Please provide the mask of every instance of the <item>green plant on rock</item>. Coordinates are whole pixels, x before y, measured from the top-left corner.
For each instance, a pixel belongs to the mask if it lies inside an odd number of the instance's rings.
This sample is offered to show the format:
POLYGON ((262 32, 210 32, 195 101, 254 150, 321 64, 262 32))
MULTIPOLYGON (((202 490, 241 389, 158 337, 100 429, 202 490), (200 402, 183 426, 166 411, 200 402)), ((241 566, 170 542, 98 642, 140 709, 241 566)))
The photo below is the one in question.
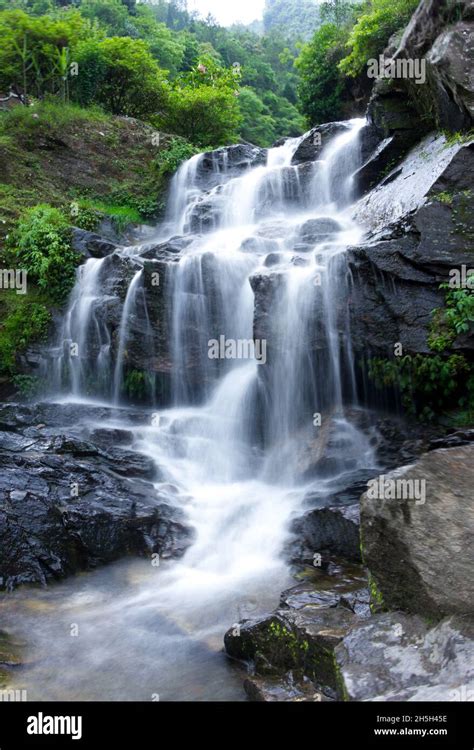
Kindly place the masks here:
POLYGON ((196 147, 183 138, 174 138, 168 148, 160 152, 154 161, 154 167, 160 177, 165 178, 172 176, 183 162, 189 159, 199 151, 196 147))
MULTIPOLYGON (((451 346, 459 335, 470 331, 474 323, 474 288, 452 288, 449 283, 443 283, 439 288, 447 291, 445 299, 445 308, 438 308, 433 311, 433 317, 428 340, 429 346, 433 351, 444 352, 451 346)), ((474 274, 467 279, 473 278, 474 274)))
POLYGON ((63 303, 73 285, 79 258, 71 246, 71 231, 67 218, 60 210, 46 204, 41 204, 25 211, 9 239, 9 257, 13 265, 27 271, 29 276, 48 296, 53 302, 63 303))
POLYGON ((5 318, 0 327, 0 373, 11 375, 15 370, 17 354, 25 350, 29 344, 45 338, 51 321, 51 314, 44 304, 37 302, 29 302, 27 298, 22 298, 20 302, 18 297, 11 299, 11 306, 7 313, 5 318))
POLYGON ((152 385, 152 381, 150 375, 146 372, 135 370, 129 370, 124 377, 124 390, 130 400, 135 401, 143 401, 149 392, 152 385))
POLYGON ((431 420, 442 411, 460 403, 465 394, 465 386, 472 373, 472 368, 463 355, 455 354, 449 356, 416 354, 392 359, 373 358, 369 362, 369 376, 379 388, 393 387, 400 392, 402 403, 407 413, 425 420, 431 420))
POLYGON ((36 398, 42 391, 44 384, 42 380, 35 375, 17 374, 12 377, 12 381, 15 387, 17 392, 23 399, 28 400, 36 398))

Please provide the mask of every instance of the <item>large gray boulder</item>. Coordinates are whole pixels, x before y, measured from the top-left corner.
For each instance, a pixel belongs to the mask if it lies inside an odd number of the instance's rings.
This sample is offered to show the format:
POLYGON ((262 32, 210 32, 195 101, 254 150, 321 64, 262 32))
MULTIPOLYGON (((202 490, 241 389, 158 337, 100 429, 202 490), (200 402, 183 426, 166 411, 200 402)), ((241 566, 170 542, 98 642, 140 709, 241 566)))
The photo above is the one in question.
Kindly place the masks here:
POLYGON ((472 544, 474 529, 473 487, 474 483, 474 444, 454 448, 436 450, 422 456, 418 462, 388 474, 373 487, 361 497, 361 537, 363 558, 372 576, 372 592, 379 603, 386 607, 438 618, 453 614, 474 615, 474 550, 472 544))

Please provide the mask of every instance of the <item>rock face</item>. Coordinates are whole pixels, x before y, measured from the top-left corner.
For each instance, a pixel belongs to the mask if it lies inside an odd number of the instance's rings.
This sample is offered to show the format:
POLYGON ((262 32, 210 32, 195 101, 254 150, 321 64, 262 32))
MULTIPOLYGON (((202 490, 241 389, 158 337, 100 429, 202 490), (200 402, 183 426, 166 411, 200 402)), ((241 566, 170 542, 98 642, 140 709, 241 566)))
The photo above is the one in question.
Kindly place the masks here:
POLYGON ((315 161, 318 157, 329 139, 337 135, 344 133, 347 129, 347 124, 343 122, 336 122, 334 123, 326 123, 313 128, 302 140, 295 153, 292 160, 292 165, 299 165, 308 162, 315 161))
POLYGON ((375 616, 355 626, 335 650, 340 689, 346 700, 407 701, 472 701, 474 694, 474 627, 471 621, 456 616, 446 620, 430 630, 423 619, 405 615, 399 611, 375 616))
POLYGON ((368 108, 368 119, 374 138, 378 135, 379 145, 375 154, 367 153, 364 165, 355 176, 355 183, 360 193, 374 187, 393 165, 398 162, 423 135, 436 128, 454 131, 470 131, 474 117, 474 78, 472 72, 472 60, 474 52, 474 14, 470 0, 462 0, 454 4, 446 0, 423 0, 416 10, 401 39, 392 38, 384 53, 384 59, 400 65, 417 61, 425 82, 416 83, 415 72, 395 77, 376 80, 368 108))
MULTIPOLYGON (((349 249, 348 263, 353 272, 354 285, 351 297, 351 310, 353 343, 356 350, 378 352, 382 354, 393 353, 394 342, 402 342, 406 353, 426 353, 430 351, 427 340, 433 309, 444 306, 444 292, 439 289, 440 283, 448 281, 450 269, 471 268, 474 246, 473 192, 474 178, 474 144, 447 145, 443 138, 428 137, 381 185, 360 201, 356 209, 356 217, 374 227, 365 244, 349 249)), ((458 337, 456 347, 463 350, 472 350, 474 343, 472 335, 458 337)))
POLYGON ((361 498, 361 533, 363 558, 370 571, 380 599, 386 607, 437 618, 453 614, 474 614, 474 584, 472 574, 474 563, 474 554, 471 541, 474 530, 473 486, 474 482, 474 444, 455 448, 436 450, 424 455, 417 463, 386 475, 385 484, 379 483, 374 490, 370 490, 361 498))
MULTIPOLYGON (((471 0, 461 0, 454 6, 446 0, 424 0, 418 7, 406 29, 395 55, 395 59, 412 59, 424 55, 427 63, 427 77, 430 105, 435 107, 435 117, 437 125, 451 130, 470 129, 474 117, 474 80, 472 68, 472 61, 474 53, 474 12, 471 0)), ((416 104, 416 89, 420 87, 407 79, 407 88, 416 104)), ((418 111, 423 112, 428 103, 418 96, 418 111)))
MULTIPOLYGON (((118 559, 127 554, 159 554, 163 556, 182 555, 191 541, 191 532, 183 520, 183 513, 171 495, 156 491, 152 482, 160 482, 160 472, 151 460, 131 449, 132 434, 125 430, 78 427, 81 414, 77 407, 67 410, 61 427, 50 425, 55 406, 23 407, 14 405, 1 408, 0 421, 1 470, 0 475, 0 588, 11 589, 23 583, 44 583, 118 559)), ((103 419, 109 409, 81 415, 103 419)))

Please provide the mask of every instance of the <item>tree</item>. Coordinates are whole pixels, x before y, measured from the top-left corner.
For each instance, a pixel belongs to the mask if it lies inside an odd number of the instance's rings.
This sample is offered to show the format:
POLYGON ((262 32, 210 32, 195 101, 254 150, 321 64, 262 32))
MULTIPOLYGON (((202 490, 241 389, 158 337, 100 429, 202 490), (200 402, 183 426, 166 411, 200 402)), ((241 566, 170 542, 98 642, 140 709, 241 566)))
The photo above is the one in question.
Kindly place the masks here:
POLYGON ((336 119, 342 116, 342 101, 346 86, 345 82, 337 66, 344 55, 344 45, 347 39, 348 32, 338 27, 334 24, 325 24, 316 31, 311 41, 302 47, 300 56, 295 63, 300 75, 300 82, 298 90, 303 112, 308 118, 311 125, 336 119))
POLYGON ((245 87, 241 89, 239 100, 239 105, 242 117, 241 134, 242 138, 254 144, 266 147, 271 145, 276 139, 276 132, 275 121, 269 109, 263 102, 252 88, 245 87))
POLYGON ((267 33, 273 30, 278 30, 284 33, 287 38, 307 40, 320 24, 320 16, 318 4, 313 0, 266 0, 264 15, 264 30, 267 33))
POLYGON ((79 66, 80 74, 75 81, 73 96, 82 106, 95 103, 103 106, 112 113, 144 118, 160 111, 166 106, 168 95, 168 87, 164 73, 153 58, 146 43, 141 40, 136 40, 126 37, 112 37, 100 41, 84 42, 78 46, 75 56, 79 66))
POLYGON ((347 41, 347 46, 351 51, 340 63, 340 71, 352 77, 359 75, 364 69, 369 59, 376 58, 382 53, 392 35, 405 27, 418 4, 418 0, 373 0, 364 6, 363 10, 351 32, 347 41))
POLYGON ((127 24, 129 20, 129 15, 127 6, 120 0, 82 0, 80 8, 81 14, 86 18, 92 20, 97 20, 106 30, 109 36, 126 34, 127 24))
POLYGON ((64 94, 68 70, 69 50, 81 37, 85 30, 83 20, 77 11, 72 10, 62 15, 59 20, 49 16, 33 17, 19 10, 0 12, 0 89, 7 90, 12 86, 25 97, 33 95, 41 99, 47 94, 64 94))
POLYGON ((238 103, 240 72, 238 68, 221 68, 211 57, 201 58, 197 67, 179 77, 171 90, 166 110, 160 117, 153 119, 157 126, 167 131, 180 135, 199 147, 214 147, 237 141, 241 117, 238 103))
POLYGON ((155 16, 150 8, 145 6, 138 6, 135 17, 133 20, 133 26, 140 38, 147 42, 151 53, 161 67, 175 74, 180 70, 182 65, 186 48, 185 41, 180 34, 174 33, 163 23, 157 21, 155 16))

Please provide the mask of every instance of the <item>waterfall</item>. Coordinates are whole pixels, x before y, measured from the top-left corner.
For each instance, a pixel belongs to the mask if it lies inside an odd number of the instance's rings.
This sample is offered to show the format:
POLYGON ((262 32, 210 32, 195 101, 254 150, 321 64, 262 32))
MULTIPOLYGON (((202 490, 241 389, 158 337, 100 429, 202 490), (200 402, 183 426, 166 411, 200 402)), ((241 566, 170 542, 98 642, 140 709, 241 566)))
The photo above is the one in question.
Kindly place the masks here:
MULTIPOLYGON (((159 237, 186 237, 179 252, 167 264, 164 294, 166 314, 158 319, 170 338, 171 404, 159 406, 159 419, 135 429, 135 448, 153 458, 161 473, 155 488, 164 495, 174 486, 174 499, 196 532, 195 541, 182 559, 153 572, 144 561, 138 584, 132 588, 115 582, 113 599, 105 603, 90 583, 88 609, 81 621, 81 652, 71 651, 71 639, 52 642, 47 620, 38 638, 46 641, 52 665, 67 663, 69 679, 93 673, 100 698, 127 695, 130 699, 158 691, 164 700, 192 695, 190 687, 203 674, 200 696, 215 697, 213 681, 226 680, 220 654, 223 632, 242 616, 275 604, 289 577, 281 554, 292 515, 300 509, 308 490, 324 491, 328 477, 332 481, 355 469, 373 466, 373 454, 367 438, 347 417, 346 407, 355 403, 355 379, 350 342, 348 302, 351 282, 345 259, 345 248, 356 241, 362 230, 351 221, 352 174, 360 165, 358 136, 363 120, 348 121, 343 133, 324 145, 319 160, 308 170, 291 165, 301 139, 290 139, 267 153, 266 161, 235 170, 228 150, 193 157, 180 168, 172 181, 168 213, 159 237), (142 664, 141 685, 136 687, 136 663, 142 664), (104 638, 102 624, 105 617, 112 637, 104 638), (120 649, 120 676, 114 668, 120 649)), ((89 260, 80 270, 61 332, 65 352, 71 342, 78 343, 79 358, 62 353, 56 366, 67 378, 72 395, 88 394, 91 369, 99 382, 107 372, 117 402, 123 383, 126 353, 137 334, 137 310, 147 306, 143 268, 135 269, 122 304, 115 364, 110 363, 111 333, 99 315, 103 260, 89 260)), ((62 681, 50 672, 47 680, 49 696, 62 695, 62 681)), ((123 256, 142 264, 142 247, 125 249, 123 256)), ((73 596, 68 593, 61 617, 67 622, 73 596)))
POLYGON ((60 333, 59 355, 56 360, 54 376, 54 385, 56 390, 61 390, 64 383, 75 397, 91 392, 102 393, 109 378, 111 337, 108 329, 101 317, 97 315, 97 310, 102 302, 101 277, 104 259, 88 259, 88 261, 77 270, 77 279, 63 323, 60 333))
POLYGON ((113 386, 114 402, 119 403, 123 380, 124 358, 129 332, 129 321, 132 314, 136 311, 137 299, 137 294, 143 274, 143 269, 139 269, 133 278, 129 286, 123 307, 118 337, 119 343, 117 351, 113 386))

